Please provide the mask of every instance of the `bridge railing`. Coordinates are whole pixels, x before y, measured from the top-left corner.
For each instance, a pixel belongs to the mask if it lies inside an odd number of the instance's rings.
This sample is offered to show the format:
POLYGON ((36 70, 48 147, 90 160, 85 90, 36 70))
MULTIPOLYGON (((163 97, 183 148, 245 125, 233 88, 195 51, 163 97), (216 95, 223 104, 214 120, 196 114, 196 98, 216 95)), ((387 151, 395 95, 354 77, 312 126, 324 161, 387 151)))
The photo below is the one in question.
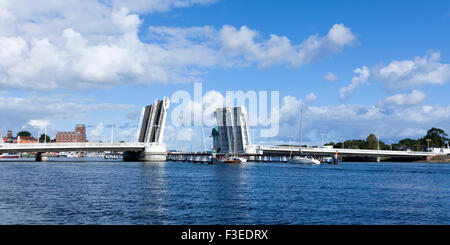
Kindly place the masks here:
POLYGON ((115 148, 115 147, 119 148, 123 147, 124 148, 130 148, 134 147, 138 148, 142 147, 142 148, 150 146, 164 146, 164 143, 153 142, 147 143, 142 142, 122 143, 103 143, 85 142, 87 143, 81 142, 83 143, 12 143, 0 144, 0 149, 12 149, 25 148, 29 149, 38 148, 65 148, 63 147, 73 148, 77 147, 84 148, 93 148, 97 147, 102 148, 109 148, 107 147, 115 148))
MULTIPOLYGON (((320 148, 306 147, 302 147, 301 150, 306 152, 329 153, 333 153, 338 152, 338 154, 341 153, 348 153, 359 154, 357 153, 366 154, 375 154, 398 155, 413 155, 411 156, 418 155, 422 156, 425 155, 435 155, 435 153, 429 152, 407 151, 401 151, 379 150, 356 149, 328 148, 320 148)), ((262 147, 263 150, 273 150, 288 151, 292 151, 294 152, 299 151, 299 147, 277 146, 273 146, 269 147, 262 147)))

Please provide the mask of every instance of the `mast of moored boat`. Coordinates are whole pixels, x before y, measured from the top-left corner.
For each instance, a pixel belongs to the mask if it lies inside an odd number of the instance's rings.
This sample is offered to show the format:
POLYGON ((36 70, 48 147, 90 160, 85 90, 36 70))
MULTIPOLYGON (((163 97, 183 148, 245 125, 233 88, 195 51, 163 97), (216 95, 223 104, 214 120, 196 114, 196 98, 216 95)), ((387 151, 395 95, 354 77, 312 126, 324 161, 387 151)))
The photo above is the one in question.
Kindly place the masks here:
POLYGON ((303 101, 302 103, 300 117, 300 128, 299 143, 299 154, 301 157, 302 153, 301 148, 302 130, 302 126, 303 110, 303 101))

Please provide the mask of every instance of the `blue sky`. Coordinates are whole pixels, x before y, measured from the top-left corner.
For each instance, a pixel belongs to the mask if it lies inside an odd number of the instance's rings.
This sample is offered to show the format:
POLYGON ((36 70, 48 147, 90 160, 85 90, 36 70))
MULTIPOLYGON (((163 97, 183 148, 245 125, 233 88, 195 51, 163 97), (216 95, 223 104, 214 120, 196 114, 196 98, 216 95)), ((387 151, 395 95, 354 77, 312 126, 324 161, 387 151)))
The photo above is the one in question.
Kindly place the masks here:
MULTIPOLYGON (((432 126, 449 130, 450 106, 450 3, 446 1, 259 1, 206 0, 174 1, 151 0, 147 1, 67 1, 63 4, 50 1, 37 5, 32 1, 6 1, 0 4, 0 73, 0 127, 1 131, 27 129, 37 131, 36 124, 31 122, 48 121, 50 136, 60 130, 72 130, 77 122, 88 125, 88 138, 92 140, 107 140, 110 136, 110 123, 120 127, 115 138, 131 141, 136 130, 140 108, 164 96, 171 96, 176 90, 185 90, 193 94, 193 81, 202 82, 203 92, 215 91, 224 95, 226 91, 280 91, 280 111, 287 113, 281 118, 279 135, 271 138, 256 137, 255 141, 262 144, 276 144, 288 141, 290 136, 298 134, 298 106, 309 95, 314 94, 305 111, 305 142, 317 145, 320 141, 320 133, 326 133, 326 141, 344 138, 364 138, 370 133, 375 133, 387 141, 408 137, 417 138, 432 126), (329 82, 323 77, 330 72, 337 78, 329 82)), ((196 127, 173 127, 169 116, 166 140, 170 147, 193 144, 197 147, 200 129, 196 127)))

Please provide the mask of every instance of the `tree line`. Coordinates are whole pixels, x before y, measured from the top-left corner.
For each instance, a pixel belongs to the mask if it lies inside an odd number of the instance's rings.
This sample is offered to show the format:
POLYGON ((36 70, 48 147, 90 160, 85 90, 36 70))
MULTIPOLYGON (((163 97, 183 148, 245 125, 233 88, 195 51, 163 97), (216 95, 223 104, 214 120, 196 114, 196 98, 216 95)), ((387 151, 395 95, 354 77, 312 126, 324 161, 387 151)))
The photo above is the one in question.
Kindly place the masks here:
POLYGON ((427 131, 426 135, 420 138, 416 139, 406 138, 401 140, 396 143, 388 144, 378 139, 375 134, 371 134, 364 140, 358 139, 348 140, 341 142, 330 142, 324 145, 332 146, 335 148, 362 149, 385 150, 397 150, 404 151, 402 150, 422 151, 426 151, 428 147, 433 148, 443 148, 448 147, 449 140, 447 133, 442 129, 433 127, 427 131))
MULTIPOLYGON (((39 140, 40 143, 43 143, 44 141, 49 142, 53 142, 56 140, 51 140, 49 136, 44 134, 41 134, 38 140, 39 140)), ((28 131, 21 131, 17 133, 17 137, 30 137, 32 136, 30 132, 28 131)))

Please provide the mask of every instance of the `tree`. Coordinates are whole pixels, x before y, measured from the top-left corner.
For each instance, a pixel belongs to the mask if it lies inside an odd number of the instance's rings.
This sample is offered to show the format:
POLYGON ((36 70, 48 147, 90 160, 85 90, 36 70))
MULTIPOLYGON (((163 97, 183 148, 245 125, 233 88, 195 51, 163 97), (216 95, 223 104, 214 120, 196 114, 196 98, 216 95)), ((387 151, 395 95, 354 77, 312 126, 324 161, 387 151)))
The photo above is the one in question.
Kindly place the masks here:
POLYGON ((44 134, 41 134, 40 139, 39 137, 39 142, 42 143, 44 143, 44 138, 47 143, 51 142, 51 140, 49 136, 44 134))
POLYGON ((430 147, 445 147, 446 143, 448 140, 447 136, 448 136, 445 132, 445 131, 439 128, 432 128, 427 131, 427 135, 420 139, 419 139, 422 145, 428 145, 427 139, 431 140, 430 141, 430 147))
POLYGON ((30 137, 31 135, 31 133, 27 131, 21 131, 17 133, 17 137, 20 137, 18 136, 23 137, 30 137))
POLYGON ((373 134, 370 134, 367 138, 366 140, 367 144, 367 149, 371 149, 374 150, 378 149, 378 141, 377 137, 373 134))

